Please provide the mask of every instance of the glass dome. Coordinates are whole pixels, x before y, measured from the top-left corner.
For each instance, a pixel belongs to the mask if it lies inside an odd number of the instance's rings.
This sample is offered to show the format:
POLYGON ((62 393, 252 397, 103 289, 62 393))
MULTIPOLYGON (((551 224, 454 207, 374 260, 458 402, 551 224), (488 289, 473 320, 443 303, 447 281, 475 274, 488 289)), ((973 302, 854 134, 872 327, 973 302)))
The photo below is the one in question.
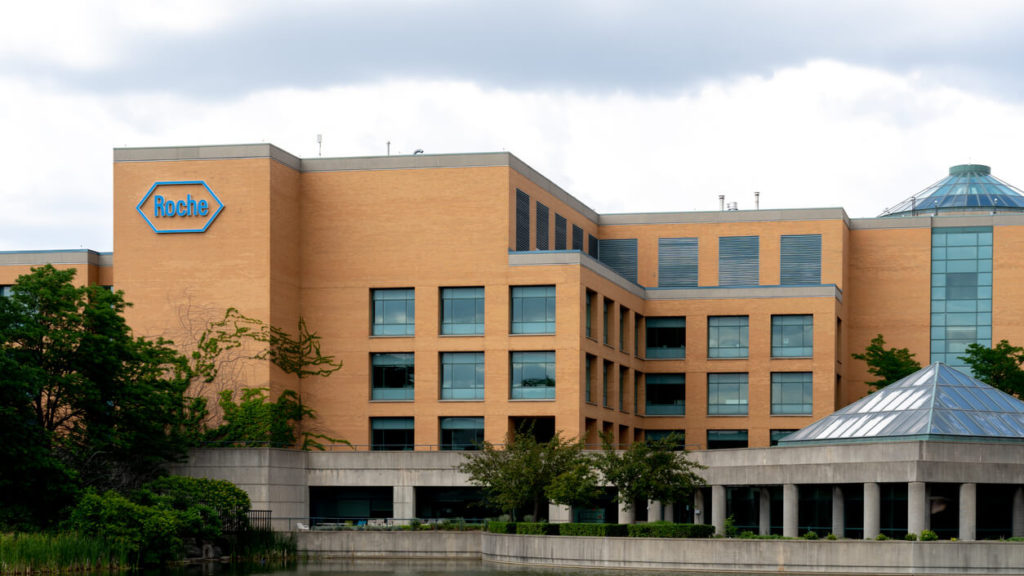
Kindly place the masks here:
POLYGON ((799 445, 809 443, 833 443, 933 439, 969 441, 1024 442, 1024 402, 942 363, 934 363, 849 405, 822 419, 782 439, 779 445, 799 445))
POLYGON ((983 212, 991 213, 1002 212, 1024 212, 1024 192, 1009 184, 991 175, 991 167, 978 164, 967 164, 950 167, 948 176, 900 203, 884 211, 880 217, 899 217, 925 215, 940 215, 944 213, 983 212))

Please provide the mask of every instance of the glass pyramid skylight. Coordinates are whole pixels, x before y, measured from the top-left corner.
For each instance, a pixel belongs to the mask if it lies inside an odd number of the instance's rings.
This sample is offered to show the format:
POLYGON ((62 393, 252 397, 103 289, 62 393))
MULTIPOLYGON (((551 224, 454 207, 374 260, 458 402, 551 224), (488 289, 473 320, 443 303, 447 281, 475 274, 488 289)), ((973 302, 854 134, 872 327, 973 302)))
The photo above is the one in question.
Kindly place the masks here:
POLYGON ((924 439, 1009 441, 1024 443, 1024 402, 942 363, 934 363, 782 439, 779 445, 798 445, 806 443, 834 443, 888 440, 920 440, 924 439))
POLYGON ((950 167, 948 176, 893 207, 887 209, 879 216, 884 217, 897 217, 923 215, 939 215, 945 212, 1024 212, 1024 192, 1009 184, 991 175, 990 167, 978 164, 967 164, 950 167))

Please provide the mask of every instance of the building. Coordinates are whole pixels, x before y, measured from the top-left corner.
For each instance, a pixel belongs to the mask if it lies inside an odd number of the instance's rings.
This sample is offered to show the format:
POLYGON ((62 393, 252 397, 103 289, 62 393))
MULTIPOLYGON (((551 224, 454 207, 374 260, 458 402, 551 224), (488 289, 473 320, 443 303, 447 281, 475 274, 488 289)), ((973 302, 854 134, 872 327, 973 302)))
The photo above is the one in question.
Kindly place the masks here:
MULTIPOLYGON (((880 333, 890 345, 909 348, 920 361, 962 365, 958 357, 969 343, 1024 342, 1024 270, 1016 259, 1024 248, 1024 194, 978 165, 955 166, 945 178, 873 219, 850 219, 841 208, 598 214, 510 153, 300 159, 269 144, 119 149, 114 151, 114 251, 0 252, 0 287, 44 262, 79 269, 79 281, 109 285, 126 293, 128 322, 139 335, 168 337, 187 350, 203 328, 230 307, 290 330, 302 317, 345 368, 329 377, 298 380, 263 362, 249 361, 219 385, 296 389, 317 415, 310 431, 347 439, 358 450, 463 450, 482 440, 500 444, 509 431, 524 426, 543 438, 559 432, 597 446, 603 434, 619 445, 680 431, 691 450, 768 446, 866 395, 866 366, 850 359, 880 333)), ((288 516, 308 516, 313 492, 291 501, 288 516)), ((414 512, 407 493, 391 492, 393 509, 414 512)), ((298 486, 331 486, 329 476, 298 486)))

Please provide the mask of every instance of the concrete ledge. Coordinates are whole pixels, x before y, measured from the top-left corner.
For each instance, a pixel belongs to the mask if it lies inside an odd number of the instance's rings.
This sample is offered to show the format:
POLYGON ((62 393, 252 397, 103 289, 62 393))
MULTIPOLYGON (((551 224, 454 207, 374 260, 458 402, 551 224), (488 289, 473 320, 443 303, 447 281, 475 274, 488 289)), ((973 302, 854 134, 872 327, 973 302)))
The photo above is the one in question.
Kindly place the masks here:
POLYGON ((324 557, 381 558, 480 559, 493 563, 580 568, 730 572, 869 574, 1024 574, 1024 543, 998 542, 926 542, 841 540, 837 541, 618 538, 506 535, 473 532, 359 532, 353 531, 319 532, 297 532, 299 550, 324 557))

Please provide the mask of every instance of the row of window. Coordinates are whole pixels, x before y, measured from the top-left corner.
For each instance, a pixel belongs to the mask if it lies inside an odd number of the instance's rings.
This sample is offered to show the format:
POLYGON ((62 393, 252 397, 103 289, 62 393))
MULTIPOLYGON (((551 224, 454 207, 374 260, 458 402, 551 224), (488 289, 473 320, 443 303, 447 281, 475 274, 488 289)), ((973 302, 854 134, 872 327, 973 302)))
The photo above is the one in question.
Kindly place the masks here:
MULTIPOLYGON (((484 442, 484 417, 439 417, 439 445, 441 450, 477 450, 484 442)), ((370 419, 372 450, 415 450, 415 420, 411 417, 382 417, 370 419)), ((711 449, 744 448, 748 446, 748 430, 708 430, 706 448, 711 449)), ((648 440, 658 440, 673 435, 679 439, 680 447, 685 446, 685 430, 647 430, 644 437, 648 440)), ((783 438, 796 430, 788 429, 771 429, 770 434, 770 443, 773 447, 783 438)))
MULTIPOLYGON (((777 372, 771 374, 771 395, 770 414, 775 415, 811 415, 813 410, 813 393, 812 372, 777 372)), ((707 415, 714 416, 748 415, 748 373, 708 373, 707 378, 707 415)), ((647 374, 645 378, 645 416, 683 416, 686 412, 686 374, 672 374, 647 374)))
MULTIPOLYGON (((554 286, 515 286, 510 289, 511 300, 510 321, 512 334, 552 334, 555 330, 555 313, 556 299, 554 286)), ((441 335, 482 335, 484 331, 484 287, 453 287, 441 289, 440 330, 441 335)), ((371 333, 376 336, 411 336, 415 334, 415 290, 411 288, 372 289, 371 333)))
MULTIPOLYGON (((546 400, 555 398, 555 351, 518 351, 510 353, 510 385, 509 398, 517 400, 546 400)), ((445 400, 484 400, 484 352, 445 352, 440 354, 440 399, 445 400)), ((381 401, 414 401, 414 353, 373 353, 371 357, 371 399, 381 401)))
MULTIPOLYGON (((531 202, 529 194, 517 189, 516 194, 516 231, 515 246, 517 251, 529 251, 531 247, 530 234, 531 230, 530 221, 530 206, 531 202)), ((549 208, 541 202, 536 202, 535 238, 537 250, 548 250, 552 248, 549 239, 549 208)), ((563 250, 570 249, 568 231, 568 220, 563 216, 555 212, 554 219, 554 250, 563 250)), ((584 230, 573 223, 571 238, 571 250, 584 250, 584 230)), ((588 235, 588 253, 596 259, 598 255, 598 240, 592 235, 588 235)))

